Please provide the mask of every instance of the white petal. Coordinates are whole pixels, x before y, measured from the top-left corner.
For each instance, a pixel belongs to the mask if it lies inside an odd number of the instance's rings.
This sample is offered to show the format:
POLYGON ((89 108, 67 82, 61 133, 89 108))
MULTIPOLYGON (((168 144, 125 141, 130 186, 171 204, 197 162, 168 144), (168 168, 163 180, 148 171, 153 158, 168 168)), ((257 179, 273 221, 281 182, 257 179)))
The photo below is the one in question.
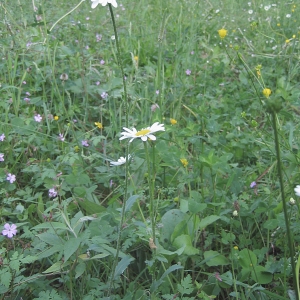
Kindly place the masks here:
POLYGON ((99 0, 93 0, 95 1, 92 0, 92 4, 91 8, 94 9, 96 6, 97 8, 98 3, 99 5, 99 0))
POLYGON ((143 142, 147 141, 148 136, 147 138, 147 136, 141 136, 142 141, 145 141, 143 142))
POLYGON ((149 133, 148 138, 152 140, 156 140, 156 137, 154 135, 150 134, 149 133))
POLYGON ((116 0, 109 0, 111 1, 107 1, 110 2, 112 5, 113 6, 116 8, 118 6, 116 0))

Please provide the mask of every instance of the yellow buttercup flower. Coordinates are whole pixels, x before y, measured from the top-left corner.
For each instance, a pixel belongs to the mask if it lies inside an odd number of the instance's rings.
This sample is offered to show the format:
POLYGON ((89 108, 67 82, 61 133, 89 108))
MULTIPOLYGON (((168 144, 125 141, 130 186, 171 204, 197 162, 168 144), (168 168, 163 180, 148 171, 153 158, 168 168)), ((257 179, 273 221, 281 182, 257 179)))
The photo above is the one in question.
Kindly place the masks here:
POLYGON ((266 98, 270 98, 268 97, 270 96, 272 92, 269 88, 265 88, 265 90, 264 88, 262 92, 263 94, 266 98))
POLYGON ((227 30, 223 28, 219 30, 218 29, 218 33, 221 39, 224 39, 225 38, 227 34, 227 30))
POLYGON ((188 163, 187 159, 184 158, 180 159, 180 160, 184 167, 187 167, 188 163))
POLYGON ((172 118, 170 118, 170 122, 172 126, 173 125, 177 124, 177 120, 176 120, 172 118))
POLYGON ((103 129, 103 127, 102 123, 98 122, 93 123, 100 129, 103 129))
POLYGON ((234 246, 234 248, 233 246, 234 250, 238 250, 239 249, 238 246, 234 246))
POLYGON ((134 56, 134 59, 137 63, 139 59, 138 56, 134 56))
POLYGON ((54 115, 54 119, 56 122, 59 118, 60 117, 56 115, 55 117, 54 115))

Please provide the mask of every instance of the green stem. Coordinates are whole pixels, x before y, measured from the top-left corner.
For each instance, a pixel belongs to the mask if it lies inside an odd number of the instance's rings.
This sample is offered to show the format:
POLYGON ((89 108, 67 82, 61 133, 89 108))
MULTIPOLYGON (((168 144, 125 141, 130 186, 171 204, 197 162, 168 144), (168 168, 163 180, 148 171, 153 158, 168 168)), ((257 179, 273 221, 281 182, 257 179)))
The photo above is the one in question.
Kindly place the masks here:
POLYGON ((279 176, 281 195, 282 201, 286 227, 288 240, 288 244, 290 252, 290 257, 293 275, 293 279, 294 289, 296 297, 296 300, 299 300, 299 295, 297 287, 296 276, 296 270, 294 258, 295 255, 293 242, 293 238, 291 234, 288 217, 287 207, 285 199, 284 188, 282 170, 281 164, 280 149, 278 134, 277 130, 276 115, 275 111, 272 111, 271 115, 275 141, 275 145, 277 160, 278 176, 279 176))
POLYGON ((148 177, 149 191, 150 213, 152 229, 152 236, 154 244, 155 244, 155 225, 154 206, 154 182, 154 175, 155 177, 154 170, 152 172, 150 164, 150 160, 147 140, 144 144, 145 151, 147 164, 148 170, 148 177))
MULTIPOLYGON (((125 165, 125 182, 124 195, 121 214, 121 218, 119 226, 117 241, 116 252, 115 257, 111 271, 111 273, 108 292, 108 296, 112 295, 111 294, 114 277, 119 255, 121 243, 121 233, 125 218, 125 211, 128 189, 128 183, 129 165, 128 161, 129 151, 129 142, 126 146, 125 156, 127 161, 125 165)), ((118 64, 120 68, 123 82, 124 95, 125 115, 125 127, 129 128, 128 127, 129 122, 128 119, 128 115, 129 105, 128 101, 126 84, 125 80, 125 76, 122 62, 118 36, 112 5, 110 3, 108 4, 110 12, 114 30, 116 46, 117 50, 116 57, 117 55, 118 64)))

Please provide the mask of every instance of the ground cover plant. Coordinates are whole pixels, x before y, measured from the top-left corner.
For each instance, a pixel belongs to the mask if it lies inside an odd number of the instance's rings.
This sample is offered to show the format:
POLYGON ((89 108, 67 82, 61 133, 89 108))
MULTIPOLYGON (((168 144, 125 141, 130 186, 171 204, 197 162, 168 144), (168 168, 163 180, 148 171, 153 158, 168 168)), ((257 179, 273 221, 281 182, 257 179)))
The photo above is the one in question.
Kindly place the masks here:
POLYGON ((299 124, 300 104, 299 45, 300 29, 299 6, 296 2, 234 1, 168 1, 150 0, 14 1, 2 0, 1 4, 0 119, 0 226, 0 299, 299 299, 300 240, 299 221, 300 176, 299 171, 299 124))

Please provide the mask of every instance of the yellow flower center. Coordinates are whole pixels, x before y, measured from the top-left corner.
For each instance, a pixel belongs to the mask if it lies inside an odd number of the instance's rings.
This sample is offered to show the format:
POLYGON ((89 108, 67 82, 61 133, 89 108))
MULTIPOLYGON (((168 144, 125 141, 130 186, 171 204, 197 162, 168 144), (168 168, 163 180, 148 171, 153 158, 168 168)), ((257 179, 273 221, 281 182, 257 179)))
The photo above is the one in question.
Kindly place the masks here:
POLYGON ((180 160, 184 167, 185 167, 189 164, 188 163, 187 159, 183 158, 181 159, 180 160))
POLYGON ((170 122, 173 126, 174 125, 177 124, 177 120, 176 120, 172 118, 171 117, 170 122))
POLYGON ((102 123, 98 122, 93 123, 100 129, 104 128, 103 127, 102 123))
POLYGON ((221 39, 225 38, 227 34, 227 30, 223 28, 219 30, 218 31, 219 35, 221 39))
POLYGON ((139 131, 134 135, 139 136, 143 136, 147 135, 150 131, 149 129, 143 129, 139 131))
POLYGON ((265 88, 264 90, 263 88, 263 94, 267 99, 271 94, 271 90, 269 88, 265 88))

